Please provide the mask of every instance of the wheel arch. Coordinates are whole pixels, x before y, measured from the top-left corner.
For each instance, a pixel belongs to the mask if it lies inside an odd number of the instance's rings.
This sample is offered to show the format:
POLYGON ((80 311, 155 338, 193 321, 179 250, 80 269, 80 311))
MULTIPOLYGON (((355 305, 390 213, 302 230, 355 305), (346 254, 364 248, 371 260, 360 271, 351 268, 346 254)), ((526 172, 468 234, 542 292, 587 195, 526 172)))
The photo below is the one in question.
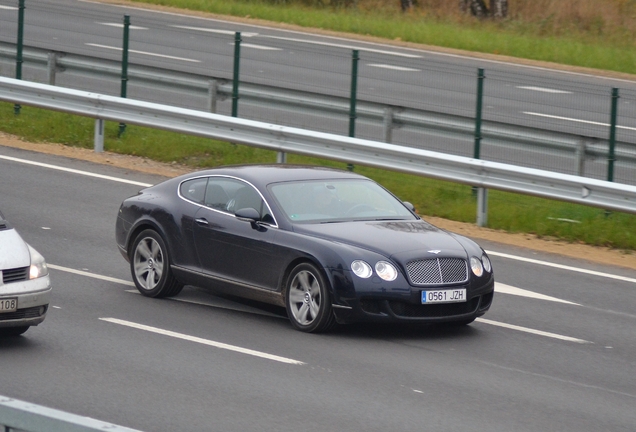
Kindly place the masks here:
POLYGON ((160 227, 157 223, 150 219, 144 219, 137 222, 133 228, 129 231, 129 235, 126 242, 127 256, 131 258, 132 249, 132 245, 135 240, 141 232, 145 230, 150 229, 158 233, 166 244, 170 251, 170 246, 168 240, 168 238, 165 233, 160 227))
POLYGON ((307 255, 305 256, 297 257, 288 264, 281 277, 279 284, 280 291, 285 303, 287 302, 286 298, 289 279, 294 268, 301 264, 306 263, 310 264, 316 267, 328 284, 327 288, 332 299, 334 294, 333 282, 328 272, 326 272, 324 266, 313 256, 307 255))

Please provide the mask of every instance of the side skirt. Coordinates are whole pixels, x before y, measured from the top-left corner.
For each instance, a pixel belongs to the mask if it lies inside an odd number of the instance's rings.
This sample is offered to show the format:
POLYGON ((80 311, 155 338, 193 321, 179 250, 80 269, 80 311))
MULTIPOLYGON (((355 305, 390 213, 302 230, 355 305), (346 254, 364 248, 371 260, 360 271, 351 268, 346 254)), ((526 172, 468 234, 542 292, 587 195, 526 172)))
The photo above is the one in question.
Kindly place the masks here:
POLYGON ((281 292, 273 291, 256 286, 247 284, 239 283, 235 281, 219 277, 178 266, 172 266, 171 268, 179 280, 187 284, 203 288, 208 288, 221 293, 284 307, 285 303, 284 297, 281 292))

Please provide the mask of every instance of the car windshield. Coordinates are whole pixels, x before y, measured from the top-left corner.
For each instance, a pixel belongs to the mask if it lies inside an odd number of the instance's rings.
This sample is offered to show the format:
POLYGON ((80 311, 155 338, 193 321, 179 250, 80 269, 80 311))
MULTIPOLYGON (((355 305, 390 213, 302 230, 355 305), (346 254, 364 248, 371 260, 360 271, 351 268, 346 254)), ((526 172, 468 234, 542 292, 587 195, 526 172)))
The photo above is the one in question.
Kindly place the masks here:
POLYGON ((335 179, 316 181, 297 181, 272 184, 269 188, 282 210, 289 219, 295 222, 319 222, 324 223, 357 220, 412 220, 417 219, 401 202, 379 185, 372 181, 361 179, 335 179))

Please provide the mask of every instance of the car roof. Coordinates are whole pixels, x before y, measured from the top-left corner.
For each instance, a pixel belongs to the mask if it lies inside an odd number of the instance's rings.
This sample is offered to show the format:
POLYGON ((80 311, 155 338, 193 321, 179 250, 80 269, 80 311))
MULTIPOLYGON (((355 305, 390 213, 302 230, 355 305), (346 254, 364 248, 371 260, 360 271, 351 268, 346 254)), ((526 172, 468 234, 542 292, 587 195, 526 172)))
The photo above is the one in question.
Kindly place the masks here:
POLYGON ((194 172, 184 176, 179 177, 179 181, 198 176, 217 175, 232 176, 244 179, 251 183, 263 186, 267 184, 281 182, 303 180, 348 179, 367 179, 366 177, 349 171, 326 167, 303 165, 273 164, 271 165, 239 165, 218 167, 207 170, 194 172))

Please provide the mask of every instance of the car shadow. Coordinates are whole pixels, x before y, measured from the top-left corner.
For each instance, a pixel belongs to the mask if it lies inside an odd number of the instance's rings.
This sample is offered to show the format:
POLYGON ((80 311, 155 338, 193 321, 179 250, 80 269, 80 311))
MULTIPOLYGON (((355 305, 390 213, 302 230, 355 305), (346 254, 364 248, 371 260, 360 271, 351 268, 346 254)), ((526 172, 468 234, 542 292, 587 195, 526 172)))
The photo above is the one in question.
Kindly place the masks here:
POLYGON ((30 340, 28 332, 18 336, 0 336, 0 352, 6 352, 10 351, 14 349, 20 349, 20 350, 34 346, 34 341, 30 340))
MULTIPOLYGON (((472 338, 479 335, 480 331, 470 325, 436 324, 386 323, 362 323, 356 323, 337 325, 334 329, 322 334, 327 336, 338 337, 371 338, 433 340, 472 338)), ((185 293, 196 294, 197 300, 208 306, 219 307, 243 313, 257 314, 266 317, 288 320, 286 308, 217 292, 213 290, 193 287, 188 286, 182 295, 173 299, 187 301, 194 297, 185 293)))
POLYGON ((429 340, 458 339, 473 338, 479 335, 480 331, 470 325, 436 324, 380 323, 354 323, 352 324, 340 325, 331 332, 335 335, 346 337, 367 338, 429 340))

